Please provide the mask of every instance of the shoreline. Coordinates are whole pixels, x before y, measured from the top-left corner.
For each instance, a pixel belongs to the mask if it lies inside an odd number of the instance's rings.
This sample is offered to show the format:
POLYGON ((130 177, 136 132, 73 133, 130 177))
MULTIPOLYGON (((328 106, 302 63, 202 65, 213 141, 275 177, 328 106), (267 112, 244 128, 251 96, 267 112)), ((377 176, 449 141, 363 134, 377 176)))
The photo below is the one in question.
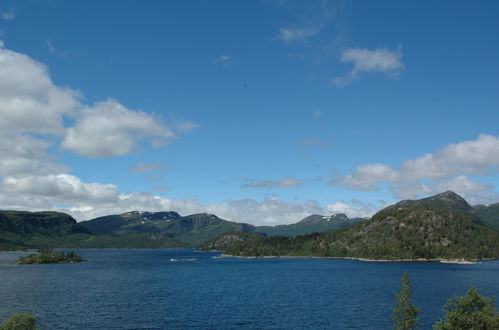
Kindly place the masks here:
POLYGON ((298 258, 317 259, 329 259, 352 260, 366 262, 437 262, 449 264, 477 264, 481 261, 498 260, 498 258, 487 258, 471 260, 467 260, 463 258, 451 259, 428 259, 424 258, 408 259, 373 259, 357 257, 343 257, 309 256, 236 256, 223 254, 219 257, 236 258, 241 258, 254 259, 258 258, 265 259, 281 258, 294 259, 298 258))

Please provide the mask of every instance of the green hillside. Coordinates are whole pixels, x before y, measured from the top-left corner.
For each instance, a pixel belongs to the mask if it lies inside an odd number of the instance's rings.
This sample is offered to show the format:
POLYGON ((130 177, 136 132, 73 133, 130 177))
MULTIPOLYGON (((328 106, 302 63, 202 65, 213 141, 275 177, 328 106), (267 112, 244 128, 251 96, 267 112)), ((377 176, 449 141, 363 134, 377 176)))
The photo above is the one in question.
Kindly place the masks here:
POLYGON ((197 249, 211 251, 209 250, 223 251, 227 250, 232 247, 238 244, 248 242, 257 239, 265 237, 263 233, 248 232, 244 232, 239 231, 235 232, 230 232, 224 233, 206 242, 200 247, 197 249))
POLYGON ((102 217, 79 223, 83 226, 94 233, 117 237, 122 237, 130 235, 147 234, 155 234, 155 237, 162 237, 172 239, 184 247, 196 247, 213 238, 223 233, 235 231, 251 232, 256 231, 255 227, 251 225, 224 220, 212 214, 196 214, 182 217, 175 212, 142 212, 135 211, 127 213, 102 217))
POLYGON ((155 233, 160 231, 157 226, 161 223, 180 218, 179 214, 175 212, 145 212, 134 211, 116 215, 112 215, 96 218, 92 220, 79 222, 79 223, 91 232, 95 234, 116 236, 119 235, 126 235, 142 233, 155 233))
POLYGON ((55 212, 38 212, 16 211, 0 211, 0 250, 9 250, 24 249, 36 247, 41 247, 40 241, 56 241, 62 237, 77 235, 89 235, 89 231, 85 228, 77 223, 75 219, 65 213, 55 212))
POLYGON ((41 248, 157 248, 184 247, 187 245, 184 243, 157 233, 133 233, 125 236, 95 235, 87 228, 67 214, 58 212, 37 212, 15 211, 0 211, 0 250, 36 249, 41 248))
POLYGON ((476 214, 479 216, 483 223, 492 228, 499 230, 499 203, 494 203, 496 204, 486 205, 478 205, 473 207, 476 214))
POLYGON ((482 225, 476 223, 476 215, 469 212, 469 208, 464 203, 457 207, 455 202, 462 198, 454 193, 447 192, 420 201, 403 201, 378 212, 369 220, 335 232, 319 233, 291 238, 279 237, 261 238, 245 243, 241 243, 225 251, 232 255, 257 256, 270 255, 348 257, 376 259, 449 259, 464 258, 468 259, 499 258, 499 232, 482 225), (427 205, 430 200, 431 206, 427 205))

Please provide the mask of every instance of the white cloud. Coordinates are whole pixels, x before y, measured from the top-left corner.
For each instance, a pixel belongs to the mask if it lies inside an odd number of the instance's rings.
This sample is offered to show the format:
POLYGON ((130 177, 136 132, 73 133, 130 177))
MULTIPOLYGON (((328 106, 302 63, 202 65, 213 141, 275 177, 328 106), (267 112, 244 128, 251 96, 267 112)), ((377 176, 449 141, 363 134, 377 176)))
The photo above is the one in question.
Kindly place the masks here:
POLYGON ((286 42, 297 41, 304 41, 311 37, 315 36, 320 30, 321 29, 313 28, 300 28, 290 27, 288 28, 280 28, 279 34, 278 34, 276 38, 282 40, 286 42))
POLYGON ((497 170, 499 166, 499 137, 482 134, 475 140, 467 141, 449 145, 435 152, 413 159, 406 160, 396 167, 392 167, 384 164, 373 164, 359 165, 354 173, 337 178, 332 183, 341 185, 354 190, 378 190, 381 183, 387 183, 391 185, 391 189, 397 198, 415 198, 422 195, 427 195, 447 190, 453 190, 466 196, 492 191, 493 186, 470 180, 467 176, 487 174, 497 170))
POLYGON ((73 90, 56 86, 51 80, 46 67, 42 64, 33 60, 27 56, 8 50, 0 42, 0 132, 5 133, 24 133, 51 134, 60 135, 64 133, 63 116, 72 115, 80 105, 78 101, 79 93, 73 90))
POLYGON ((298 187, 302 185, 302 183, 300 180, 292 178, 284 178, 279 180, 273 181, 275 180, 264 180, 250 179, 246 179, 247 183, 241 186, 241 188, 267 188, 265 189, 279 188, 298 187))
POLYGON ((351 72, 344 76, 332 78, 331 82, 336 86, 341 87, 345 86, 356 80, 362 73, 377 72, 385 74, 393 78, 397 77, 404 68, 402 61, 402 54, 401 47, 393 51, 386 48, 379 48, 372 50, 364 48, 352 48, 343 50, 340 59, 342 63, 352 62, 354 66, 351 72))
POLYGON ((56 175, 25 175, 16 177, 12 176, 5 177, 2 183, 2 190, 9 193, 31 195, 34 197, 44 198, 53 203, 79 203, 83 201, 90 203, 116 202, 118 195, 117 187, 111 184, 91 183, 85 183, 75 176, 67 174, 58 174, 56 175))
POLYGON ((349 202, 341 201, 325 205, 325 208, 328 212, 325 213, 333 213, 331 214, 341 213, 345 214, 351 218, 360 217, 369 217, 381 208, 387 206, 387 203, 380 203, 379 205, 375 205, 371 203, 367 203, 356 200, 352 200, 349 202))
POLYGON ((472 193, 491 191, 494 187, 492 185, 470 180, 467 176, 463 175, 458 176, 444 181, 439 181, 428 184, 424 183, 410 184, 402 184, 398 186, 397 195, 401 199, 413 198, 414 196, 431 195, 437 194, 449 190, 455 191, 465 195, 472 193))
POLYGON ((17 8, 9 8, 9 9, 1 14, 1 17, 5 20, 13 20, 16 16, 17 12, 17 8))
POLYGON ((165 168, 164 167, 164 165, 160 163, 156 162, 155 163, 145 164, 140 162, 133 166, 128 169, 128 172, 135 173, 141 173, 156 170, 165 168))
POLYGON ((46 152, 50 145, 49 142, 28 135, 18 134, 0 134, 0 177, 3 175, 22 175, 36 173, 40 175, 44 175, 64 172, 68 170, 66 166, 59 164, 53 162, 53 156, 46 152))
POLYGON ((148 139, 153 145, 158 146, 166 145, 174 135, 174 132, 154 116, 141 111, 136 111, 128 109, 114 100, 108 99, 107 101, 96 103, 94 106, 83 109, 74 127, 67 128, 67 133, 61 145, 62 149, 69 150, 88 157, 105 157, 118 156, 130 153, 136 151, 138 147, 137 142, 143 139, 148 139))
POLYGON ((58 137, 64 136, 61 147, 89 157, 101 157, 122 155, 136 151, 140 141, 147 140, 155 146, 162 146, 168 144, 178 134, 195 128, 198 124, 188 121, 175 119, 170 127, 163 123, 161 118, 141 111, 131 110, 112 99, 86 106, 80 103, 81 93, 65 87, 59 87, 52 82, 46 66, 22 54, 8 50, 0 41, 0 133, 13 135, 18 134, 31 134, 52 135, 58 137), (65 127, 64 118, 72 118, 76 120, 74 127, 65 127))

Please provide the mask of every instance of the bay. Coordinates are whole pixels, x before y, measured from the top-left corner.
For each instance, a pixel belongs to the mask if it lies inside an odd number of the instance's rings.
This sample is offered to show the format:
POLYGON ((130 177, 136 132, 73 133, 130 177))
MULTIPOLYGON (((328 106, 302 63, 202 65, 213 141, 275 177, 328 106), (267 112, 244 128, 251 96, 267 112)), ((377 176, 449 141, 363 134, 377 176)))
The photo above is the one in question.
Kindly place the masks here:
POLYGON ((435 262, 413 263, 366 262, 351 260, 299 258, 218 258, 220 253, 200 252, 189 250, 133 250, 94 249, 90 250, 77 250, 78 254, 90 260, 84 263, 40 265, 12 265, 15 260, 28 253, 0 253, 0 319, 4 319, 17 312, 31 311, 36 317, 42 329, 170 329, 201 328, 205 329, 244 328, 296 329, 301 328, 324 329, 390 329, 394 297, 399 291, 399 283, 403 272, 408 271, 412 279, 414 303, 422 309, 421 318, 423 328, 429 328, 443 313, 442 307, 450 297, 465 294, 469 286, 475 285, 481 294, 499 296, 499 261, 486 261, 470 265, 444 264, 435 262))

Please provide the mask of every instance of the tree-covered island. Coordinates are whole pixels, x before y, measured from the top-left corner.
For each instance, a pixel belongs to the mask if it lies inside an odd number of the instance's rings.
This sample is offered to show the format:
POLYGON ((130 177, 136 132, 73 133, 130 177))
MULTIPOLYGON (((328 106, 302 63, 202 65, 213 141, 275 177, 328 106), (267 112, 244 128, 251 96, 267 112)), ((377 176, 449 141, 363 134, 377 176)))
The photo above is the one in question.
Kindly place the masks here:
POLYGON ((82 258, 73 251, 66 253, 63 251, 59 253, 56 253, 51 250, 47 249, 38 250, 38 253, 20 257, 16 264, 38 264, 61 263, 66 263, 83 262, 88 260, 83 258, 82 258))

